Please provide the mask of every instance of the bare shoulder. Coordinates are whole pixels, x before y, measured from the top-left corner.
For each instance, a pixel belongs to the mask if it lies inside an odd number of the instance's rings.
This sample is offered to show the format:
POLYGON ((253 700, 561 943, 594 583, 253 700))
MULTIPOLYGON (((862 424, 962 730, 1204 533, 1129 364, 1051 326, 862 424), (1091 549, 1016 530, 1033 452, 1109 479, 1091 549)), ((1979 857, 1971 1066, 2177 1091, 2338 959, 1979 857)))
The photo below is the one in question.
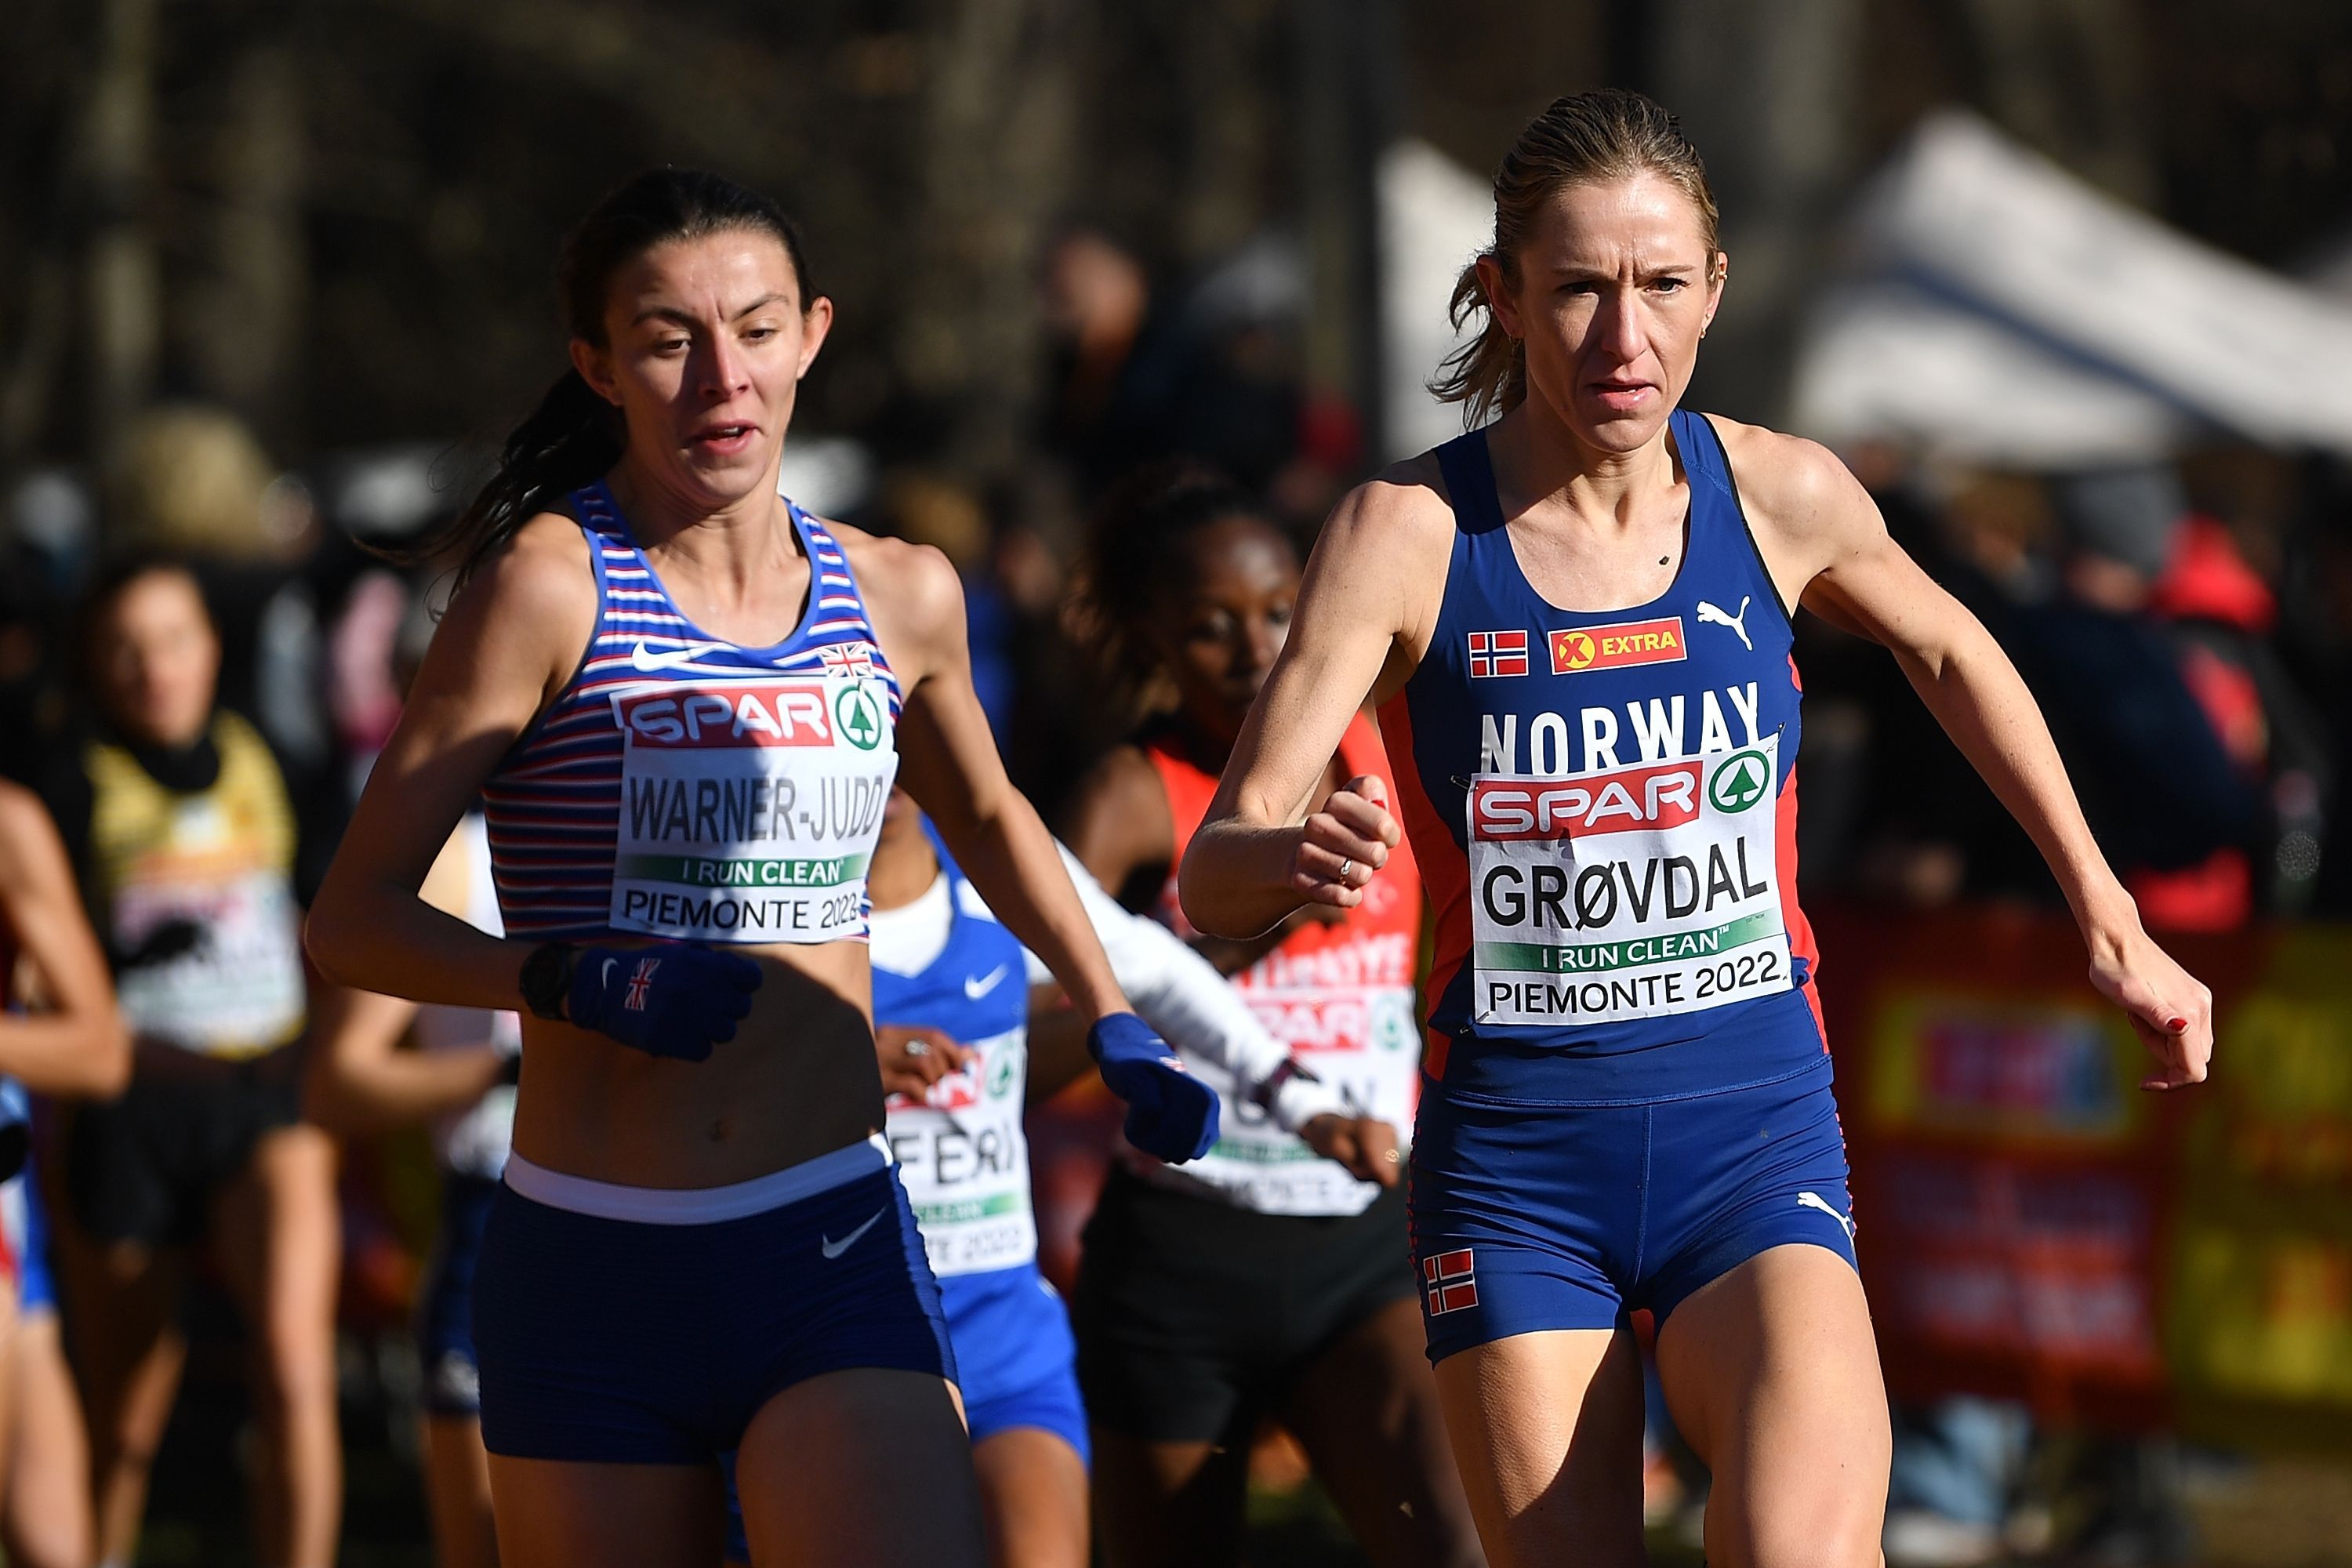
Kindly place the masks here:
POLYGON ((0 875, 11 880, 20 879, 30 868, 46 865, 51 858, 62 859, 62 847, 46 806, 34 792, 12 781, 0 779, 0 875))
POLYGON ((829 521, 824 525, 844 547, 866 601, 893 623, 911 627, 922 625, 931 617, 953 612, 955 627, 961 628, 961 582, 950 560, 936 547, 880 535, 829 521))
POLYGON ((1158 772, 1141 748, 1130 743, 1115 747, 1097 761, 1080 782, 1069 807, 1066 841, 1098 880, 1114 890, 1139 865, 1170 859, 1173 851, 1173 826, 1165 790, 1158 772))
POLYGON ((561 513, 542 512, 533 516, 472 573, 450 605, 449 618, 496 618, 502 628, 520 624, 509 616, 527 617, 530 624, 561 623, 565 615, 584 618, 594 615, 595 589, 585 535, 575 521, 561 513))
POLYGON ((1451 549, 1455 517, 1444 489, 1433 451, 1395 463, 1348 492, 1336 506, 1318 543, 1318 553, 1328 547, 1351 553, 1369 552, 1398 556, 1401 567, 1419 562, 1427 554, 1442 555, 1451 549))
POLYGON ((1833 541, 1852 528, 1875 522, 1875 509, 1861 484, 1832 451, 1811 440, 1709 414, 1708 418, 1722 439, 1739 500, 1752 527, 1790 544, 1833 541))

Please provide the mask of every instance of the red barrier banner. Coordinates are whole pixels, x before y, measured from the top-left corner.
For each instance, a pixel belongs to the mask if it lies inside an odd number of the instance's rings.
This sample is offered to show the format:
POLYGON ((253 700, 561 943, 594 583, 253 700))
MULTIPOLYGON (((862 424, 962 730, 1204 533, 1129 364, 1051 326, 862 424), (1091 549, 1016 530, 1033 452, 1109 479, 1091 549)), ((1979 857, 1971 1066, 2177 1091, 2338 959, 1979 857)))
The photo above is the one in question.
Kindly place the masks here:
POLYGON ((1858 1239, 1890 1387, 1901 1397, 1966 1390, 2023 1398, 2048 1419, 2176 1430, 2264 1445, 2352 1447, 2352 928, 2274 927, 2167 944, 2215 993, 2218 1048, 2211 1082, 2196 1089, 2153 1096, 2137 1089, 2148 1058, 2119 1012, 2090 988, 2081 939, 2065 918, 1991 909, 1915 914, 1833 908, 1815 912, 1824 960, 1821 980, 1853 1165, 1858 1239))

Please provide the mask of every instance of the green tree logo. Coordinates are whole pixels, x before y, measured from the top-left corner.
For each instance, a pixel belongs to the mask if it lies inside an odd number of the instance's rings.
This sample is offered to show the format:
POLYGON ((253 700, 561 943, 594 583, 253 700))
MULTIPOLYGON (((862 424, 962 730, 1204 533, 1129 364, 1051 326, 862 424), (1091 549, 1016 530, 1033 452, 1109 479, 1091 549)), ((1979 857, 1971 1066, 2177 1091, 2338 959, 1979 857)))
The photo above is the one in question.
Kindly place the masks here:
POLYGON ((1761 751, 1748 750, 1734 753, 1717 765, 1708 785, 1708 799, 1720 812, 1736 813, 1746 810, 1766 793, 1771 774, 1770 765, 1761 751))
POLYGON ((835 704, 838 731, 860 750, 872 751, 879 746, 883 738, 882 711, 864 684, 847 686, 837 695, 835 704))

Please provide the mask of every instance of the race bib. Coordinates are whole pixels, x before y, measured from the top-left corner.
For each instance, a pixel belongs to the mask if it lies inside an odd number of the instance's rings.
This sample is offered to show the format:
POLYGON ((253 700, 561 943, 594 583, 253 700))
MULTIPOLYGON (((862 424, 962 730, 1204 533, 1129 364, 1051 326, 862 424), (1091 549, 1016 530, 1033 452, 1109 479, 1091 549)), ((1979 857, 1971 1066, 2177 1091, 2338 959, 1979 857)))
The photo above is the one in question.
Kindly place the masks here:
POLYGON ((683 941, 819 943, 864 934, 866 874, 897 763, 886 693, 873 679, 828 677, 662 684, 616 692, 611 701, 624 736, 623 797, 608 919, 612 927, 683 941))
POLYGON ((1015 1029, 990 1039, 969 1043, 981 1059, 933 1085, 921 1103, 893 1095, 887 1104, 887 1137, 920 1228, 931 1269, 940 1276, 998 1269, 1026 1262, 1036 1254, 1036 1236, 1023 1119, 1025 1101, 1025 1029, 1015 1029))
POLYGON ((1746 748, 1672 761, 1556 776, 1481 773, 1467 795, 1468 842, 1473 885, 1474 1016, 1481 1024, 1545 1026, 1612 1022, 1694 1012, 1788 990, 1794 984, 1777 869, 1777 733, 1746 748))
POLYGON ((157 955, 126 965, 116 981, 121 1016, 132 1030, 200 1053, 238 1056, 267 1050, 291 1037, 303 1026, 307 986, 299 955, 299 913, 288 878, 275 868, 206 877, 188 856, 156 856, 117 891, 112 910, 116 944, 128 952, 151 948, 157 955))

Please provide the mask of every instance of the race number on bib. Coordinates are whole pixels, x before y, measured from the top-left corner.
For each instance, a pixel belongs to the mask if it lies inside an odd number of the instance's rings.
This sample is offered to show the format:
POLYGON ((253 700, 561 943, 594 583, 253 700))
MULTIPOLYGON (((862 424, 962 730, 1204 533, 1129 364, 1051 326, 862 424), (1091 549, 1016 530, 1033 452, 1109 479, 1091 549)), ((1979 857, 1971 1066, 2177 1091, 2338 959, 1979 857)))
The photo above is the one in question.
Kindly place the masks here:
POLYGON ((897 765, 885 693, 873 679, 828 678, 656 685, 616 693, 611 700, 624 740, 624 795, 609 913, 613 927, 677 939, 727 942, 817 942, 862 932, 865 874, 897 765))
POLYGON ((887 1138, 920 1228, 933 1273, 944 1276, 1009 1268, 1035 1256, 1036 1236, 1023 1121, 1026 1082, 1025 1028, 997 1037, 970 1044, 980 1058, 971 1066, 939 1080, 920 1103, 895 1095, 887 1103, 887 1138))
POLYGON ((1727 752, 1560 776, 1482 773, 1473 779, 1467 800, 1473 905, 1475 1017, 1480 1023, 1541 1026, 1607 1022, 1693 1012, 1790 989, 1793 978, 1776 864, 1778 733, 1727 752))

